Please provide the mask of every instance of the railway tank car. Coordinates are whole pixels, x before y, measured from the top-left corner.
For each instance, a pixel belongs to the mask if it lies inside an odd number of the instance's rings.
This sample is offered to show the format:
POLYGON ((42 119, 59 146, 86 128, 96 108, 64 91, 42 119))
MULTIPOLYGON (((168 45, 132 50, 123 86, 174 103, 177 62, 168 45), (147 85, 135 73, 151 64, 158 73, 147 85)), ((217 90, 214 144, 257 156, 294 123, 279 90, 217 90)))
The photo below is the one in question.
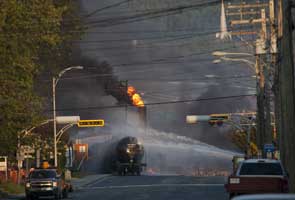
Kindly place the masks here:
POLYGON ((143 161, 144 153, 144 149, 143 145, 138 142, 137 138, 133 137, 125 137, 120 140, 117 144, 115 148, 115 153, 113 163, 114 164, 113 169, 120 175, 132 174, 135 175, 140 175, 143 169, 146 165, 143 161))

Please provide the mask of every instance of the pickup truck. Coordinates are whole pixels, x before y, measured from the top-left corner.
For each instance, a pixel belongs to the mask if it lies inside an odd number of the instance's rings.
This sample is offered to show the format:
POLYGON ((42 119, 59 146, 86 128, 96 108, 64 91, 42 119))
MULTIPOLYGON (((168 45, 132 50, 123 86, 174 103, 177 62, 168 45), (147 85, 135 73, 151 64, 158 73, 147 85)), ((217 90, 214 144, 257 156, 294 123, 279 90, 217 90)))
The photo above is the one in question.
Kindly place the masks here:
POLYGON ((238 195, 245 194, 272 193, 288 193, 289 190, 288 177, 280 161, 276 160, 266 159, 248 159, 240 162, 239 166, 236 172, 229 176, 225 187, 231 198, 238 195))
POLYGON ((68 186, 64 181, 60 175, 58 174, 56 169, 36 169, 31 172, 26 180, 25 185, 25 189, 26 199, 29 200, 37 199, 41 196, 51 196, 55 198, 53 199, 61 199, 62 197, 66 198, 68 194, 68 186))

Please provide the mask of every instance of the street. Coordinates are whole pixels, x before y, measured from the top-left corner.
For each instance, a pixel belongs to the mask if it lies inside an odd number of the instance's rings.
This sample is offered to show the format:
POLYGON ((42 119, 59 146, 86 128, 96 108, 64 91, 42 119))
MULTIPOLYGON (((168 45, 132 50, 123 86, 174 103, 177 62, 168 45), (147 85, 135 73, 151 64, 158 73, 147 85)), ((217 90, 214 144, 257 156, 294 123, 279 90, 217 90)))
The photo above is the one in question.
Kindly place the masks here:
POLYGON ((180 199, 191 200, 195 199, 218 200, 228 199, 228 195, 226 193, 223 185, 225 181, 225 177, 198 177, 176 176, 109 176, 100 178, 70 194, 70 199, 84 200, 105 199, 103 200, 115 199, 128 200, 126 199, 139 200, 146 200, 150 199, 157 200, 167 199, 172 200, 176 200, 180 199))
POLYGON ((231 199, 244 195, 261 194, 283 196, 288 193, 295 194, 295 30, 295 0, 114 0, 30 0, 26 1, 10 0, 0 1, 0 200, 13 199, 39 199, 108 200, 162 200, 187 199, 208 200, 231 199))

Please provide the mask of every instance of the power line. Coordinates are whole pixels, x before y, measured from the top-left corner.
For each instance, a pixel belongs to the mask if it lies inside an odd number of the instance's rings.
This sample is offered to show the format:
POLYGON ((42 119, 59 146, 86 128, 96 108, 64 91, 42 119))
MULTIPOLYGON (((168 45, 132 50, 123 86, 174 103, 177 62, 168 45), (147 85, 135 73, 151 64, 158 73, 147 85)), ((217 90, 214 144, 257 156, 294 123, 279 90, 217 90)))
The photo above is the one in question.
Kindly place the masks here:
MULTIPOLYGON (((209 101, 222 100, 232 99, 239 98, 243 98, 256 96, 256 94, 252 93, 254 94, 245 94, 228 96, 212 97, 208 98, 192 99, 185 100, 171 101, 160 102, 150 103, 146 103, 145 106, 165 105, 172 104, 188 103, 195 102, 209 101)), ((93 110, 107 109, 118 108, 125 108, 126 106, 129 107, 135 107, 137 106, 122 104, 121 105, 109 106, 103 106, 87 107, 83 107, 60 109, 56 109, 56 111, 72 111, 93 110)), ((52 110, 47 110, 44 112, 52 112, 52 110)))
POLYGON ((88 14, 83 17, 88 18, 98 13, 99 12, 101 12, 112 8, 117 7, 124 4, 133 1, 131 0, 123 0, 125 1, 120 1, 120 2, 109 5, 102 8, 97 9, 88 14))
POLYGON ((120 25, 128 23, 132 23, 146 20, 151 19, 167 16, 177 14, 187 10, 198 9, 202 8, 206 6, 214 5, 220 3, 220 0, 215 0, 213 1, 200 3, 196 4, 179 6, 171 8, 160 9, 155 11, 142 13, 143 14, 138 14, 127 16, 123 16, 94 21, 91 21, 87 22, 88 26, 88 28, 103 27, 108 27, 116 25, 120 25))
MULTIPOLYGON (((134 81, 139 81, 143 80, 148 81, 159 81, 163 82, 165 81, 169 82, 174 81, 209 81, 224 80, 228 80, 233 79, 231 80, 240 79, 251 79, 255 77, 247 75, 244 76, 242 75, 240 76, 236 76, 218 77, 219 76, 211 77, 200 77, 188 79, 151 79, 141 79, 135 78, 129 79, 127 80, 134 81)), ((82 76, 68 77, 61 78, 60 80, 74 80, 85 79, 103 77, 108 77, 114 76, 114 74, 95 74, 95 75, 82 76)), ((190 74, 192 74, 192 71, 187 73, 182 73, 174 74, 174 76, 190 74)), ((49 82, 52 80, 42 80, 42 82, 49 82)), ((197 73, 198 72, 193 72, 193 73, 197 73)), ((123 74, 118 74, 120 75, 122 75, 123 74)))
MULTIPOLYGON (((105 27, 130 23, 161 17, 167 16, 175 14, 180 14, 187 10, 198 9, 208 6, 213 5, 220 3, 220 0, 215 0, 208 2, 204 2, 195 4, 179 6, 170 8, 158 9, 157 9, 153 11, 144 12, 140 14, 131 15, 127 16, 123 16, 108 18, 100 20, 94 20, 86 22, 84 23, 87 24, 86 28, 105 27)), ((105 9, 111 8, 117 5, 118 4, 122 4, 133 0, 125 0, 115 4, 111 5, 97 10, 97 12, 102 10, 105 9)), ((57 31, 47 31, 41 34, 59 33, 63 33, 59 30, 57 31)), ((27 30, 26 32, 22 31, 21 31, 20 35, 25 33, 29 34, 34 33, 33 29, 31 30, 27 30)), ((28 26, 31 28, 34 28, 33 26, 34 24, 38 25, 38 21, 37 23, 32 23, 28 26)), ((67 24, 67 20, 63 20, 63 25, 66 26, 67 24)), ((70 20, 69 23, 72 24, 74 20, 70 20)), ((90 15, 95 12, 91 12, 93 13, 87 14, 90 15)), ((18 31, 14 31, 14 33, 12 34, 14 34, 18 31)), ((76 20, 79 21, 81 20, 76 20)), ((35 33, 38 34, 40 33, 35 33)))
POLYGON ((85 41, 86 40, 74 41, 72 42, 83 43, 99 43, 116 42, 128 42, 136 40, 138 41, 145 40, 160 40, 162 39, 167 40, 176 39, 174 40, 181 39, 192 38, 198 36, 208 36, 211 34, 216 34, 216 33, 218 30, 214 31, 208 31, 204 32, 190 33, 175 35, 171 36, 173 35, 156 36, 139 38, 127 38, 111 40, 91 40, 85 41))

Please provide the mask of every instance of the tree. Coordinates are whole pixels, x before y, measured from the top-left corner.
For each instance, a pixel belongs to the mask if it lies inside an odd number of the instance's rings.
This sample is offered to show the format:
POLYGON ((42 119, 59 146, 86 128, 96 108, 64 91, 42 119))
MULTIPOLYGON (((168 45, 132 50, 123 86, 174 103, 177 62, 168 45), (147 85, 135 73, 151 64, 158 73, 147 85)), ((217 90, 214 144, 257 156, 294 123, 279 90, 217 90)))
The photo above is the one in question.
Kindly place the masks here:
MULTIPOLYGON (((72 8, 72 1, 62 0, 58 1, 50 0, 29 0, 25 1, 13 0, 7 1, 0 1, 0 96, 1 102, 0 113, 0 155, 15 155, 17 139, 17 134, 22 130, 36 123, 41 120, 42 98, 37 95, 35 88, 35 80, 42 70, 48 69, 48 59, 61 54, 60 46, 65 46, 65 43, 73 38, 73 31, 69 31, 74 24, 66 23, 64 19, 72 8)), ((56 64, 51 66, 58 66, 56 64)))
MULTIPOLYGON (((247 132, 245 131, 235 130, 237 131, 233 131, 230 135, 230 138, 233 143, 242 151, 245 152, 247 152, 248 145, 247 142, 247 132)), ((250 152, 252 156, 257 156, 258 150, 258 148, 255 142, 253 141, 256 141, 256 131, 253 127, 250 132, 250 152)))

